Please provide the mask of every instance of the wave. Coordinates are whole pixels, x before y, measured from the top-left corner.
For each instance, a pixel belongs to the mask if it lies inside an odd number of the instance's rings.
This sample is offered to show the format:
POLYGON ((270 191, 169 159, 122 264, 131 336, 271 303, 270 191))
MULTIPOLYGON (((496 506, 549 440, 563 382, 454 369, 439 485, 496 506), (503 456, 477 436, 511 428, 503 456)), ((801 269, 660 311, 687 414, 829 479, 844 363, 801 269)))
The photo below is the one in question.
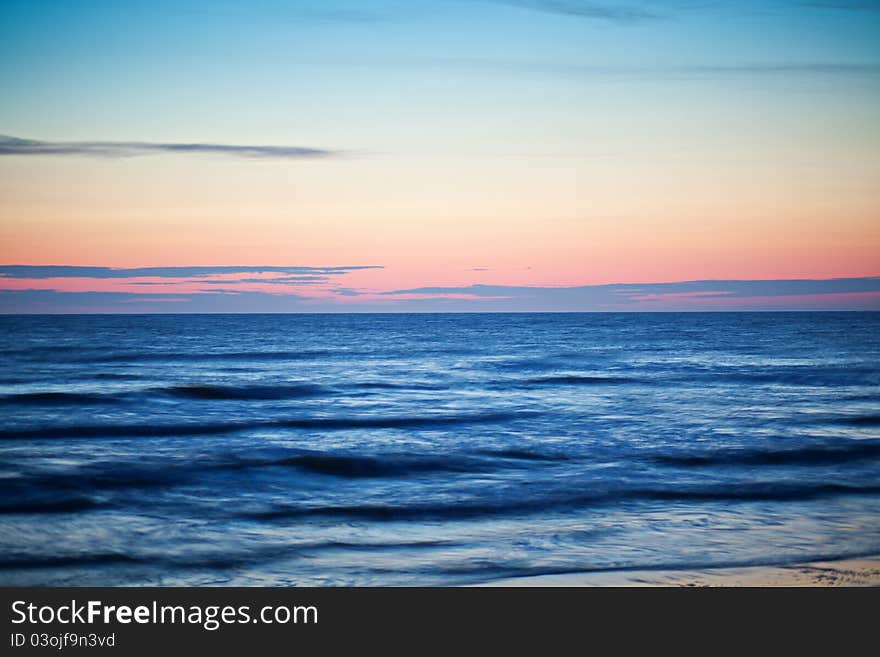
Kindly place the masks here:
POLYGON ((529 417, 533 417, 538 414, 534 412, 483 412, 485 413, 411 416, 371 417, 367 416, 358 418, 316 418, 293 420, 283 420, 271 423, 275 426, 287 428, 320 429, 396 428, 411 428, 467 424, 496 423, 529 417))
POLYGON ((408 416, 319 417, 241 422, 158 424, 82 425, 35 428, 0 429, 0 440, 87 438, 192 436, 231 433, 253 429, 273 429, 347 430, 364 428, 385 429, 430 427, 465 424, 496 423, 535 416, 534 412, 488 412, 484 413, 408 416))
POLYGON ((478 453, 488 456, 505 459, 536 461, 566 461, 571 458, 563 455, 550 455, 526 450, 508 449, 503 449, 499 450, 481 450, 478 453))
POLYGON ((81 405, 112 404, 132 400, 147 393, 152 392, 193 400, 236 400, 240 401, 255 400, 280 400, 321 396, 329 392, 323 387, 316 384, 251 385, 236 386, 228 385, 180 385, 136 391, 132 390, 114 393, 44 392, 35 392, 0 395, 0 404, 29 405, 81 405))
POLYGON ((0 559, 0 569, 8 570, 17 569, 62 568, 81 566, 88 566, 118 564, 133 564, 142 563, 147 560, 132 555, 113 553, 97 554, 62 556, 30 557, 16 557, 0 559))
POLYGON ((134 374, 110 372, 100 372, 92 374, 92 378, 96 379, 115 380, 142 380, 144 377, 134 374))
POLYGON ((281 361, 314 359, 338 356, 352 357, 365 355, 343 350, 319 349, 305 349, 294 351, 257 351, 235 352, 161 352, 157 351, 129 352, 120 352, 80 358, 76 362, 91 363, 100 362, 104 363, 127 362, 161 361, 281 361))
POLYGON ((690 453, 661 455, 650 457, 652 461, 668 465, 681 466, 756 465, 836 464, 876 458, 880 457, 880 442, 851 440, 844 443, 833 445, 817 445, 799 448, 779 449, 739 449, 721 450, 705 453, 690 453))
POLYGON ((0 440, 49 439, 84 439, 93 438, 186 436, 229 433, 246 429, 267 426, 261 423, 209 423, 205 424, 187 423, 186 424, 164 425, 160 424, 152 425, 82 425, 18 429, 0 429, 0 440))
POLYGON ((190 399, 215 400, 279 400, 318 396, 326 393, 326 389, 318 385, 310 384, 283 384, 281 385, 257 385, 235 386, 207 385, 180 385, 160 389, 160 392, 190 399))
POLYGON ((467 472, 486 471, 491 469, 488 463, 470 459, 444 457, 440 458, 433 458, 387 455, 382 458, 319 454, 305 454, 274 461, 271 465, 292 465, 313 473, 352 478, 366 478, 404 476, 412 474, 442 472, 467 472))
POLYGON ((0 404, 35 405, 74 405, 83 404, 87 405, 115 403, 120 402, 121 398, 113 395, 96 393, 48 392, 35 392, 33 393, 25 393, 9 394, 0 396, 0 404))
MULTIPOLYGON (((639 562, 625 565, 616 565, 584 567, 577 565, 568 568, 536 566, 490 568, 484 569, 487 575, 491 574, 491 579, 480 578, 487 582, 516 577, 532 577, 546 575, 553 575, 611 573, 623 573, 635 571, 687 571, 760 567, 799 566, 809 563, 839 561, 837 560, 872 558, 876 556, 876 550, 845 550, 834 552, 816 552, 791 556, 786 555, 740 559, 694 560, 652 562, 644 563, 639 562)), ((474 574, 481 567, 478 563, 476 567, 456 566, 439 568, 438 571, 448 574, 474 574)))
POLYGON ((638 379, 627 377, 602 376, 561 375, 563 376, 548 376, 525 379, 525 383, 544 385, 607 385, 622 384, 641 383, 638 379))
POLYGON ((440 385, 421 383, 407 383, 403 384, 378 381, 373 382, 369 382, 351 383, 351 387, 363 389, 370 389, 407 390, 442 390, 446 388, 440 385))
POLYGON ((709 379, 739 383, 748 383, 816 387, 836 387, 854 385, 875 385, 879 383, 876 369, 861 367, 824 368, 812 366, 804 367, 799 368, 783 367, 760 370, 707 370, 690 372, 688 377, 697 380, 709 379))
MULTIPOLYGON (((118 461, 90 467, 73 469, 64 472, 38 473, 0 480, 0 496, 23 501, 0 507, 0 514, 28 506, 34 497, 50 491, 71 495, 118 489, 167 487, 190 484, 200 476, 211 472, 244 470, 271 467, 294 467, 308 473, 347 478, 395 478, 434 473, 479 473, 514 467, 502 460, 555 461, 560 458, 513 450, 487 451, 470 454, 436 456, 423 454, 387 453, 363 455, 308 452, 282 456, 240 455, 195 460, 185 465, 118 461)), ((69 500, 61 502, 39 502, 32 505, 34 510, 66 510, 65 504, 74 504, 69 500)), ((95 506, 90 499, 78 497, 71 510, 95 506)))
POLYGON ((880 402, 880 394, 876 393, 864 393, 860 394, 855 394, 843 396, 841 398, 842 400, 851 401, 861 401, 880 402))
POLYGON ((78 512, 104 507, 104 504, 88 497, 71 497, 66 499, 26 500, 0 504, 0 515, 55 513, 78 512))
POLYGON ((852 426, 880 426, 880 414, 868 414, 864 415, 859 415, 837 418, 833 421, 834 423, 852 426))
MULTIPOLYGON (((804 484, 770 483, 705 489, 663 490, 651 490, 643 492, 645 497, 655 500, 686 501, 690 500, 703 501, 786 501, 803 500, 842 495, 864 495, 880 493, 880 486, 864 486, 828 483, 804 484)), ((637 493, 631 497, 642 497, 641 493, 637 493)))
MULTIPOLYGON (((191 466, 142 465, 129 462, 117 462, 83 469, 71 469, 61 472, 41 473, 0 480, 0 492, 7 499, 19 498, 20 502, 10 503, 10 508, 30 504, 32 499, 39 499, 40 495, 52 492, 77 496, 83 492, 91 493, 99 490, 164 486, 185 483, 197 472, 217 469, 218 465, 206 464, 199 464, 191 466)), ((84 497, 74 497, 84 502, 90 502, 84 508, 92 505, 92 499, 84 497)), ((39 501, 34 503, 41 506, 44 501, 39 501)), ((0 506, 0 513, 7 507, 0 506)))
POLYGON ((582 494, 521 498, 493 501, 482 499, 452 503, 420 504, 408 505, 386 504, 324 506, 305 506, 279 505, 268 509, 238 513, 237 517, 261 520, 274 520, 313 517, 337 517, 366 519, 374 521, 417 520, 451 520, 487 516, 540 513, 551 511, 567 511, 623 501, 706 502, 791 501, 843 495, 863 495, 880 493, 880 486, 853 486, 826 483, 810 484, 767 483, 717 487, 608 489, 582 494))
MULTIPOLYGON (((561 365, 561 361, 553 356, 535 356, 533 357, 527 357, 507 359, 495 359, 479 361, 476 365, 484 369, 489 369, 502 371, 523 372, 537 372, 558 369, 561 365)), ((473 367, 473 364, 467 367, 473 367)))
POLYGON ((359 542, 330 540, 299 543, 292 545, 267 545, 234 552, 194 553, 190 552, 150 555, 113 552, 86 554, 31 556, 17 555, 0 559, 0 570, 65 568, 89 566, 146 564, 177 569, 203 568, 214 569, 227 569, 262 563, 280 558, 288 559, 295 554, 299 555, 305 550, 344 550, 348 551, 427 550, 457 546, 455 542, 443 540, 434 540, 359 542))

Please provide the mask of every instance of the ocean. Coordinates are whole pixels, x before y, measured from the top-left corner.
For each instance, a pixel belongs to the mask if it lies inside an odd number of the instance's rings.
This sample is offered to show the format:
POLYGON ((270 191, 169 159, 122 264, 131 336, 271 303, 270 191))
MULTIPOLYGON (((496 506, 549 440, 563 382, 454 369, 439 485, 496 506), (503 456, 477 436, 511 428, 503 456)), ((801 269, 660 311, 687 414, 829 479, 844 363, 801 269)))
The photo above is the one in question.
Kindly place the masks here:
POLYGON ((0 316, 0 585, 457 585, 548 573, 765 565, 880 554, 880 313, 571 313, 559 314, 115 315, 0 316))

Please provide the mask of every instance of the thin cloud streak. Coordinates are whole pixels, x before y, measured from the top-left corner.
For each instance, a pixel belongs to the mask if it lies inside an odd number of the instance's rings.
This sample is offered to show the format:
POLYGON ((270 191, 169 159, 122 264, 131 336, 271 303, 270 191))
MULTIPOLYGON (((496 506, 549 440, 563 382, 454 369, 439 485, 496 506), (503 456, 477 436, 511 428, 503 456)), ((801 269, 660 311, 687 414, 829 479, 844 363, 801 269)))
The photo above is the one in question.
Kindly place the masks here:
POLYGON ((542 74, 627 80, 651 79, 700 80, 719 77, 771 76, 880 76, 880 62, 812 61, 760 61, 732 63, 708 63, 683 65, 640 65, 632 66, 594 65, 553 61, 476 58, 414 57, 403 61, 368 59, 340 62, 310 62, 322 66, 343 66, 347 68, 405 68, 429 70, 452 70, 483 74, 542 74))
MULTIPOLYGON (((590 0, 487 0, 496 4, 502 4, 524 8, 547 13, 570 16, 578 18, 593 19, 620 24, 634 24, 676 18, 676 14, 655 10, 656 4, 630 2, 626 4, 610 2, 594 2, 590 0)), ((880 11, 880 0, 794 0, 793 4, 800 7, 819 10, 860 11, 869 12, 880 11)), ((678 10, 691 10, 712 7, 714 3, 698 2, 667 2, 665 9, 678 10)))
POLYGON ((639 6, 608 3, 599 3, 580 0, 490 0, 498 4, 503 4, 551 13, 590 19, 597 19, 620 24, 627 24, 658 20, 666 17, 665 16, 639 6))
MULTIPOLYGON (((194 278, 215 275, 254 274, 258 273, 279 274, 289 276, 310 275, 315 276, 340 275, 352 271, 371 269, 384 269, 381 265, 334 266, 328 267, 248 265, 240 266, 183 266, 122 268, 58 265, 0 265, 0 279, 94 278, 103 279, 120 279, 145 277, 166 278, 194 278)), ((279 277, 274 277, 278 280, 284 280, 279 277)))
POLYGON ((254 159, 313 159, 337 156, 341 153, 332 150, 294 146, 242 145, 203 143, 124 142, 108 141, 60 142, 25 139, 0 134, 0 155, 15 156, 39 155, 48 156, 81 156, 121 158, 155 154, 212 154, 254 159))
POLYGON ((801 6, 820 9, 828 9, 850 11, 880 11, 880 1, 876 0, 841 0, 837 1, 831 0, 809 0, 799 3, 801 6))
POLYGON ((804 296, 829 294, 880 293, 880 277, 861 277, 856 278, 767 280, 711 280, 637 284, 618 283, 614 284, 562 287, 544 287, 489 285, 475 285, 460 287, 424 287, 389 291, 382 294, 393 296, 417 294, 442 296, 450 294, 466 294, 478 297, 508 298, 526 298, 576 302, 591 300, 641 300, 649 298, 673 298, 682 296, 740 298, 786 296, 804 296))

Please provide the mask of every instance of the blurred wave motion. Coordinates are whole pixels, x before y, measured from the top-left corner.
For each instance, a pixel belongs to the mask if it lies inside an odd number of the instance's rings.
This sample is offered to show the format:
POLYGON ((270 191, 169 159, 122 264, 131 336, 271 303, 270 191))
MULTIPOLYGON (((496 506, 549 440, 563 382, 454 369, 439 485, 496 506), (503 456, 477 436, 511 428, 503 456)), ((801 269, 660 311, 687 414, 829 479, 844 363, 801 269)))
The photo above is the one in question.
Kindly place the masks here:
POLYGON ((880 313, 182 315, 2 316, 0 325, 0 583, 7 585, 450 585, 521 575, 575 571, 772 564, 880 553, 880 313))

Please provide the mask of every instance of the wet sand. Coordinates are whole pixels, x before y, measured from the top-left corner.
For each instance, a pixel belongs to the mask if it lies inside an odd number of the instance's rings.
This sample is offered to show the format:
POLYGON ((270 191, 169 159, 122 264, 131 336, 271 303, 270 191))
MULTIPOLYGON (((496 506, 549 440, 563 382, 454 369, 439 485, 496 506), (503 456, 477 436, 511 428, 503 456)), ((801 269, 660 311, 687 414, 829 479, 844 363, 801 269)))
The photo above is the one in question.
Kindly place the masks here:
POLYGON ((504 579, 485 583, 480 586, 541 587, 649 586, 750 587, 823 587, 846 586, 880 586, 880 555, 871 557, 823 562, 811 562, 787 566, 768 566, 690 570, 643 570, 590 573, 576 573, 504 579))

